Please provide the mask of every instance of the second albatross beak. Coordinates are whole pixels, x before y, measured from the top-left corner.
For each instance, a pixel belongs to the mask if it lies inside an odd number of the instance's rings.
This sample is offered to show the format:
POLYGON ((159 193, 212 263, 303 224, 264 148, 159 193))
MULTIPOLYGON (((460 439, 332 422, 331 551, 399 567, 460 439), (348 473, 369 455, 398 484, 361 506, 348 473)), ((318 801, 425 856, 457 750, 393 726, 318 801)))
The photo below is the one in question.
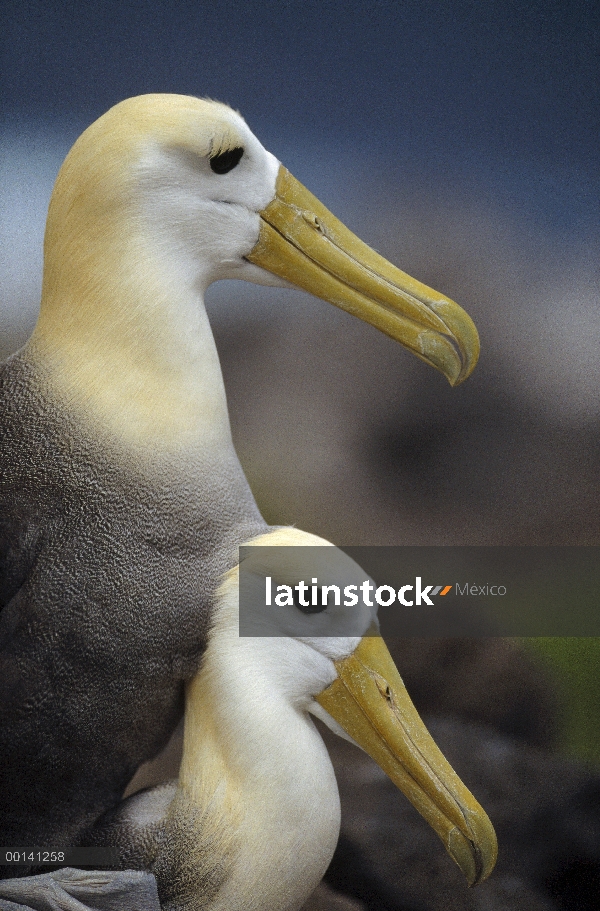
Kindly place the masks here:
POLYGON ((371 628, 352 654, 335 662, 338 678, 315 699, 380 766, 438 834, 447 850, 462 871, 471 886, 488 878, 497 860, 497 842, 493 827, 487 815, 453 770, 429 734, 410 699, 393 661, 382 639, 371 628))
POLYGON ((261 213, 259 241, 245 258, 313 295, 330 302, 372 324, 444 374, 453 386, 467 378, 475 367, 479 354, 479 338, 472 320, 457 304, 402 272, 366 245, 329 212, 309 191, 281 165, 277 179, 275 197, 261 213))

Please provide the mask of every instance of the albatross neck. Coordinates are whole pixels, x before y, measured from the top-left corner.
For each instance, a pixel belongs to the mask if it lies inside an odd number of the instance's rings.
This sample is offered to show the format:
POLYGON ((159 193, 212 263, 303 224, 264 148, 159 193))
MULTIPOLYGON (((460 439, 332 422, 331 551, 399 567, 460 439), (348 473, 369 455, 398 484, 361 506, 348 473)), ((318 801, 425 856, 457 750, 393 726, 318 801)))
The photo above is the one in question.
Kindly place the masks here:
POLYGON ((255 911, 267 907, 273 911, 286 911, 300 907, 319 883, 331 859, 339 833, 340 815, 339 797, 333 769, 325 745, 308 714, 292 704, 278 686, 269 686, 261 656, 265 640, 238 640, 235 657, 228 648, 207 650, 200 674, 188 685, 183 756, 178 789, 195 806, 219 811, 224 817, 224 829, 237 832, 230 854, 230 873, 211 911, 239 908, 255 911), (260 904, 254 904, 254 896, 260 896, 260 904))
POLYGON ((152 261, 130 270, 124 256, 113 274, 110 269, 87 271, 85 283, 56 287, 46 279, 40 317, 25 354, 44 372, 45 383, 64 406, 131 451, 203 449, 218 452, 232 445, 224 385, 218 356, 201 291, 168 283, 152 261))

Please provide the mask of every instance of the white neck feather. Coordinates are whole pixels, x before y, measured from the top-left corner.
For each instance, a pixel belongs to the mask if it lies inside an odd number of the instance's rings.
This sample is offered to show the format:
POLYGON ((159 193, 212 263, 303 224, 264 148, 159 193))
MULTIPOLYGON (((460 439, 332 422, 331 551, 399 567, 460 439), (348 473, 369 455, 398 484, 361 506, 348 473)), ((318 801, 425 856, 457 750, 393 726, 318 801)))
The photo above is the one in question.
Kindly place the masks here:
POLYGON ((214 449, 231 444, 226 398, 218 356, 200 289, 184 285, 171 289, 156 260, 143 262, 140 254, 131 272, 122 261, 119 278, 107 274, 86 293, 75 288, 76 302, 69 301, 70 294, 52 304, 47 319, 44 307, 30 345, 30 353, 45 371, 48 383, 60 401, 135 450, 188 448, 201 439, 205 448, 214 449), (131 280, 127 287, 123 279, 123 270, 131 280))
POLYGON ((339 796, 333 769, 323 741, 302 704, 295 704, 281 679, 272 679, 271 670, 281 664, 281 653, 270 663, 269 656, 286 648, 289 639, 239 639, 236 633, 214 637, 205 656, 202 671, 190 685, 187 696, 184 753, 178 785, 189 801, 204 808, 211 801, 220 805, 229 829, 237 829, 237 843, 233 848, 230 875, 209 911, 243 908, 247 911, 292 911, 301 907, 323 876, 334 851, 339 832, 340 818, 339 796))

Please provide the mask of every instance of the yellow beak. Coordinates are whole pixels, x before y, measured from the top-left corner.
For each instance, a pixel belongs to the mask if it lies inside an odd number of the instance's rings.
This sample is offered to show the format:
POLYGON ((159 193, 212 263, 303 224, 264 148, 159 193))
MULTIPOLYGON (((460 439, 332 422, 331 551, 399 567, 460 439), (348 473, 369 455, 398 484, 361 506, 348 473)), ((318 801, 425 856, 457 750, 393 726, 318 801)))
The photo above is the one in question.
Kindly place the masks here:
POLYGON ((451 856, 459 866, 471 886, 486 879, 494 867, 497 856, 497 841, 493 827, 486 813, 458 777, 430 736, 412 702, 383 640, 371 629, 351 656, 335 662, 339 677, 315 699, 379 765, 406 796, 437 833, 451 856))
POLYGON ((276 196, 260 214, 261 220, 259 239, 247 259, 298 287, 334 304, 378 328, 443 373, 453 387, 467 378, 475 367, 479 354, 478 333, 470 317, 455 303, 402 272, 366 245, 329 212, 309 191, 281 165, 276 184, 276 196))

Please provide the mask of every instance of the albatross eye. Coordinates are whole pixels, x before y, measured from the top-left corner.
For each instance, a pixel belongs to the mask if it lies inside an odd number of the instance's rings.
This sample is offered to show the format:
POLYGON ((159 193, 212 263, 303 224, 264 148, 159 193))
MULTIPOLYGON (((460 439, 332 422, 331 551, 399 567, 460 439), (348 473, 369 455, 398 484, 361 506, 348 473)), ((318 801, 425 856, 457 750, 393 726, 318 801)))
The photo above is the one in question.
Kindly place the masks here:
POLYGON ((227 173, 237 166, 244 153, 244 148, 237 147, 223 152, 210 158, 210 166, 213 172, 220 175, 227 173))
POLYGON ((305 593, 305 600, 309 601, 308 605, 301 604, 299 595, 294 588, 293 597, 295 607, 303 613, 308 614, 320 613, 327 609, 328 604, 322 605, 320 602, 316 605, 312 605, 310 593, 305 593))

